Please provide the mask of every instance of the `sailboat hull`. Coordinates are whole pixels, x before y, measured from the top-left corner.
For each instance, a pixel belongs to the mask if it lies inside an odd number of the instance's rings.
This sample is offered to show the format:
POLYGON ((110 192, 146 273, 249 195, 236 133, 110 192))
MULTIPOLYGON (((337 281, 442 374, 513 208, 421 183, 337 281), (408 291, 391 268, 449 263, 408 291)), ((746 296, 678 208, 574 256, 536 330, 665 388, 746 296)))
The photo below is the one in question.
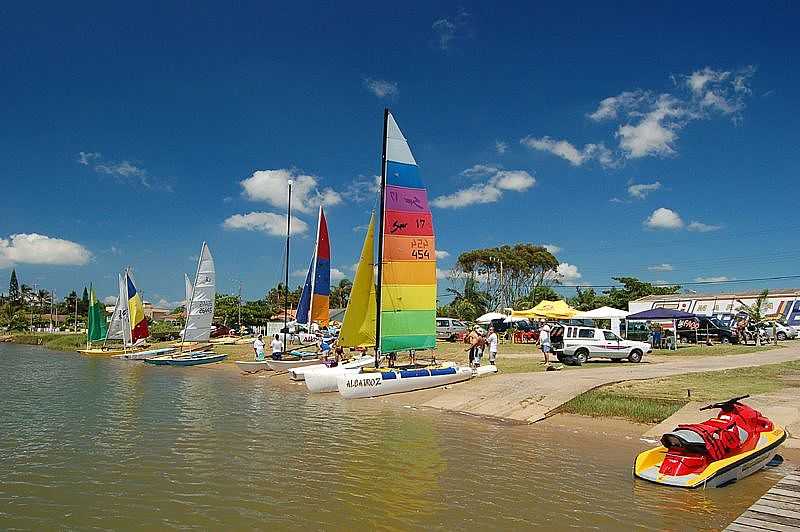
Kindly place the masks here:
MULTIPOLYGON (((309 370, 298 376, 303 378, 295 378, 294 371, 290 372, 291 376, 294 380, 304 380, 310 393, 317 393, 336 392, 338 389, 338 378, 347 373, 358 373, 361 368, 373 365, 375 361, 374 357, 370 356, 364 356, 335 367, 327 367, 323 365, 318 366, 309 366, 309 370)), ((298 368, 301 370, 306 368, 298 368)))
POLYGON ((267 361, 238 361, 238 360, 234 362, 240 370, 245 373, 254 373, 260 371, 264 371, 271 370, 267 361))
POLYGON ((108 348, 90 348, 88 349, 83 349, 76 351, 80 354, 86 356, 109 356, 109 357, 122 354, 131 354, 143 350, 141 349, 108 348))
POLYGON ((338 391, 344 397, 349 399, 375 397, 442 386, 468 380, 474 376, 474 371, 467 367, 442 367, 433 369, 420 369, 366 373, 347 373, 338 377, 337 382, 338 391))
POLYGON ((294 368, 313 365, 319 363, 319 360, 316 355, 308 358, 291 359, 287 360, 268 360, 266 361, 270 368, 277 372, 287 372, 294 368))

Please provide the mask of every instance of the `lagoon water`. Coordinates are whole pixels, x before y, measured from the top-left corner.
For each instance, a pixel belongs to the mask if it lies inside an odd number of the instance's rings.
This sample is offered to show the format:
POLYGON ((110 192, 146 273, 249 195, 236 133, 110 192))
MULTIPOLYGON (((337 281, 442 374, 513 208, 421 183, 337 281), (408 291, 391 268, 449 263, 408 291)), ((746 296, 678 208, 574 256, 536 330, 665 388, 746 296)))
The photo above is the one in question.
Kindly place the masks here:
POLYGON ((599 436, 550 426, 511 426, 453 414, 407 408, 402 405, 373 400, 345 401, 336 394, 309 396, 304 386, 279 384, 270 377, 242 376, 228 369, 150 367, 138 362, 93 359, 31 347, 0 343, 0 529, 168 529, 172 528, 281 530, 444 529, 481 530, 593 528, 605 529, 712 530, 724 527, 778 479, 778 471, 763 472, 725 489, 686 492, 633 481, 630 463, 644 445, 636 439, 599 436))

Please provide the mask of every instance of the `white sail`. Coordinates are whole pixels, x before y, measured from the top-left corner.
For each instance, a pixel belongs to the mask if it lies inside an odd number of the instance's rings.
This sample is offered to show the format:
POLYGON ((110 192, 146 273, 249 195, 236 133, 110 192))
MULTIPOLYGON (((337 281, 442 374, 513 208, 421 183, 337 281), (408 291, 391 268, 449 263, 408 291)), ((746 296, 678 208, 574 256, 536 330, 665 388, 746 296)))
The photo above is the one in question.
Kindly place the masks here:
POLYGON ((185 289, 184 312, 184 319, 188 318, 188 314, 189 304, 191 300, 192 296, 193 287, 192 282, 187 274, 184 274, 185 278, 185 289))
POLYGON ((114 339, 123 340, 123 344, 127 346, 131 344, 131 330, 129 320, 129 314, 124 280, 122 275, 118 273, 118 296, 108 329, 107 339, 114 339))
POLYGON ((215 271, 213 258, 205 241, 202 246, 193 289, 187 310, 187 322, 184 331, 184 341, 204 342, 209 340, 213 320, 216 288, 215 287, 215 271))

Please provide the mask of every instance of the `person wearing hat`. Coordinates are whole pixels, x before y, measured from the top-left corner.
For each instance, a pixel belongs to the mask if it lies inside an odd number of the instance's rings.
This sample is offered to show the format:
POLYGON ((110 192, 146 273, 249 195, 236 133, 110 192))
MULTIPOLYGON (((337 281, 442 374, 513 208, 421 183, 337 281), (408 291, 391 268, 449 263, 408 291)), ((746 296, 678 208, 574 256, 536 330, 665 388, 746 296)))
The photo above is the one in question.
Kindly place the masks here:
POLYGON ((258 361, 264 360, 265 356, 265 345, 263 341, 263 337, 260 333, 253 343, 253 347, 255 355, 255 359, 258 361))

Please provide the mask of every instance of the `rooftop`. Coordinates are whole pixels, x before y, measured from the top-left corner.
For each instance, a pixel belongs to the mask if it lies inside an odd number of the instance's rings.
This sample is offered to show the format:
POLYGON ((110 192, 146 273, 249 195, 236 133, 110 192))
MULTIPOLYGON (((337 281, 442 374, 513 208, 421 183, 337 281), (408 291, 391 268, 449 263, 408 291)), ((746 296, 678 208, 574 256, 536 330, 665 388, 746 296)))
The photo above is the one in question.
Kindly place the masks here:
MULTIPOLYGON (((750 298, 759 296, 763 290, 745 290, 733 292, 713 293, 683 293, 663 295, 650 295, 634 300, 637 302, 662 302, 680 300, 701 299, 706 299, 710 300, 750 298)), ((800 288, 784 288, 780 289, 769 289, 769 297, 777 297, 798 296, 800 299, 800 288)))

